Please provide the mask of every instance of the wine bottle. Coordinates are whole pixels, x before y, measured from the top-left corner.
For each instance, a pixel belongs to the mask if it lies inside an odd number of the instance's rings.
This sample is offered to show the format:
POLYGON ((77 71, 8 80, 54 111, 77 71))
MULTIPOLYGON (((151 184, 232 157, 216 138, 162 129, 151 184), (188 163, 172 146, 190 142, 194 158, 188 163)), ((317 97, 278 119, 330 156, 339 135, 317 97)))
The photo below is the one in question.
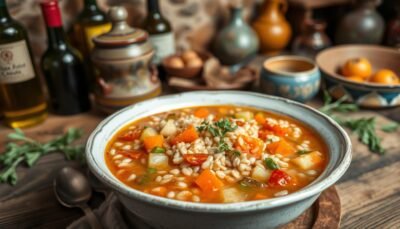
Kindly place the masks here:
POLYGON ((161 60, 165 57, 175 53, 176 52, 173 32, 170 24, 167 19, 164 18, 160 12, 158 0, 147 0, 147 11, 148 9, 147 15, 143 23, 142 27, 149 33, 149 37, 154 47, 156 52, 153 61, 157 65, 161 63, 161 60))
POLYGON ((22 128, 34 125, 43 121, 47 115, 47 105, 45 99, 35 67, 33 63, 32 54, 29 44, 27 33, 21 25, 10 17, 6 5, 5 0, 0 0, 0 108, 5 119, 5 124, 14 128, 22 128))
POLYGON ((107 18, 105 13, 99 9, 96 0, 84 0, 84 7, 78 16, 72 27, 73 31, 71 40, 74 46, 80 50, 84 56, 85 61, 90 61, 90 52, 94 45, 92 39, 97 36, 104 33, 108 32, 111 28, 111 24, 107 18))
POLYGON ((62 115, 68 115, 75 114, 87 111, 90 109, 90 104, 88 88, 88 82, 83 63, 80 54, 67 43, 65 34, 62 25, 61 14, 59 9, 57 0, 53 0, 49 1, 41 2, 41 7, 47 28, 48 40, 48 47, 42 58, 41 65, 43 73, 47 82, 48 89, 50 96, 50 108, 54 113, 62 115))

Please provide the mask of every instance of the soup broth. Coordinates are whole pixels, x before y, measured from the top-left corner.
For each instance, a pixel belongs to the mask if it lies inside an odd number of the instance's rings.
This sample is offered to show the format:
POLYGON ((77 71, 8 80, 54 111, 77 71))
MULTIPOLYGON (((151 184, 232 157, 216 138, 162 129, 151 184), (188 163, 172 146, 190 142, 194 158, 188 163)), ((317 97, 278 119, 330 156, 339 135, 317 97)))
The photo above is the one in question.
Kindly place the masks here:
POLYGON ((251 108, 226 105, 228 106, 217 106, 191 107, 157 114, 132 122, 120 130, 109 142, 105 154, 107 166, 118 179, 129 187, 151 194, 167 198, 185 201, 213 203, 225 203, 257 200, 285 196, 306 186, 316 179, 323 171, 328 160, 327 147, 319 135, 311 128, 287 116, 251 108))

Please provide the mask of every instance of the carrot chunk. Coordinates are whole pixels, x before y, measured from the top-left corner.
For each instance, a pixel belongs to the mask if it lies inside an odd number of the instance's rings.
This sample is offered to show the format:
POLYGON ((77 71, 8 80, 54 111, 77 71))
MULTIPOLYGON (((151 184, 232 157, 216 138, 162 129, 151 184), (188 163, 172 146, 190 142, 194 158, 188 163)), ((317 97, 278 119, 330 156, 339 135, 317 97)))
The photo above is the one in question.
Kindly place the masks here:
POLYGON ((195 116, 199 118, 204 118, 208 116, 209 114, 209 110, 206 108, 199 108, 194 111, 194 116, 195 116))
POLYGON ((270 153, 275 154, 280 154, 283 156, 288 156, 294 154, 296 151, 296 149, 285 140, 283 139, 279 140, 281 141, 271 143, 267 145, 267 149, 268 149, 270 153))
POLYGON ((179 134, 174 138, 171 140, 171 144, 175 145, 176 144, 180 142, 190 143, 194 141, 199 137, 196 128, 192 125, 189 126, 189 127, 179 134))
POLYGON ((153 188, 150 192, 151 194, 159 196, 165 197, 167 192, 167 188, 165 187, 156 187, 158 188, 153 188))
POLYGON ((146 149, 149 153, 154 147, 161 147, 163 146, 164 138, 162 135, 155 135, 153 136, 148 136, 143 139, 143 142, 146 149))
POLYGON ((260 113, 257 113, 254 117, 254 118, 258 124, 263 125, 267 122, 266 121, 264 114, 260 113))
POLYGON ((204 170, 202 172, 195 181, 195 182, 201 189, 205 194, 209 194, 216 191, 220 190, 224 185, 222 181, 217 177, 208 169, 204 170))

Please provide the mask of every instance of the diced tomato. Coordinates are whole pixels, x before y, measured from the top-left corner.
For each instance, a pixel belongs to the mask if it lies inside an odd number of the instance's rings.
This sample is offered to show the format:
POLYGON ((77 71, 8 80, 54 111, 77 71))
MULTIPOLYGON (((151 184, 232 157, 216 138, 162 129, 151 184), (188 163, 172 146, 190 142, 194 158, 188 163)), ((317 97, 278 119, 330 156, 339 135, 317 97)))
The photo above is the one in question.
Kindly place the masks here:
POLYGON ((118 137, 118 140, 125 141, 135 141, 133 140, 139 139, 139 138, 141 134, 141 130, 137 129, 135 130, 130 130, 118 137))
POLYGON ((238 138, 241 138, 243 141, 238 140, 235 144, 235 148, 240 151, 244 153, 248 153, 252 155, 257 158, 260 158, 262 153, 263 148, 263 144, 264 144, 260 139, 251 137, 244 135, 243 135, 238 138))
POLYGON ((117 150, 117 154, 121 154, 132 159, 138 159, 145 154, 144 153, 143 151, 133 150, 119 150, 118 152, 117 150))
POLYGON ((187 162, 192 165, 200 165, 207 160, 208 156, 208 154, 187 154, 183 155, 183 157, 185 160, 187 162))
POLYGON ((267 122, 263 124, 263 127, 266 129, 271 131, 275 134, 280 136, 284 136, 287 135, 288 131, 288 128, 284 128, 279 125, 271 125, 267 123, 269 122, 267 122))
POLYGON ((292 180, 292 177, 285 172, 279 169, 275 169, 277 170, 273 170, 268 181, 268 184, 272 186, 285 186, 290 184, 292 180))
POLYGON ((271 134, 272 133, 268 130, 259 130, 258 133, 258 137, 263 140, 265 141, 267 140, 267 136, 271 134))

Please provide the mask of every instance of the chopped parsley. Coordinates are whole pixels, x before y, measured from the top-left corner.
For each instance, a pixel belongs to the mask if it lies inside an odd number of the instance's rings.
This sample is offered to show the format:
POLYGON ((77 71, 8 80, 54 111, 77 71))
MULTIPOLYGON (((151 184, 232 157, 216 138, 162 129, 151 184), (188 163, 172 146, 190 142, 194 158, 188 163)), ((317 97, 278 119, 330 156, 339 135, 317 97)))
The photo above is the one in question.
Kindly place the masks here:
POLYGON ((264 161, 267 167, 272 170, 275 170, 280 168, 278 164, 271 158, 266 158, 265 161, 264 161))

